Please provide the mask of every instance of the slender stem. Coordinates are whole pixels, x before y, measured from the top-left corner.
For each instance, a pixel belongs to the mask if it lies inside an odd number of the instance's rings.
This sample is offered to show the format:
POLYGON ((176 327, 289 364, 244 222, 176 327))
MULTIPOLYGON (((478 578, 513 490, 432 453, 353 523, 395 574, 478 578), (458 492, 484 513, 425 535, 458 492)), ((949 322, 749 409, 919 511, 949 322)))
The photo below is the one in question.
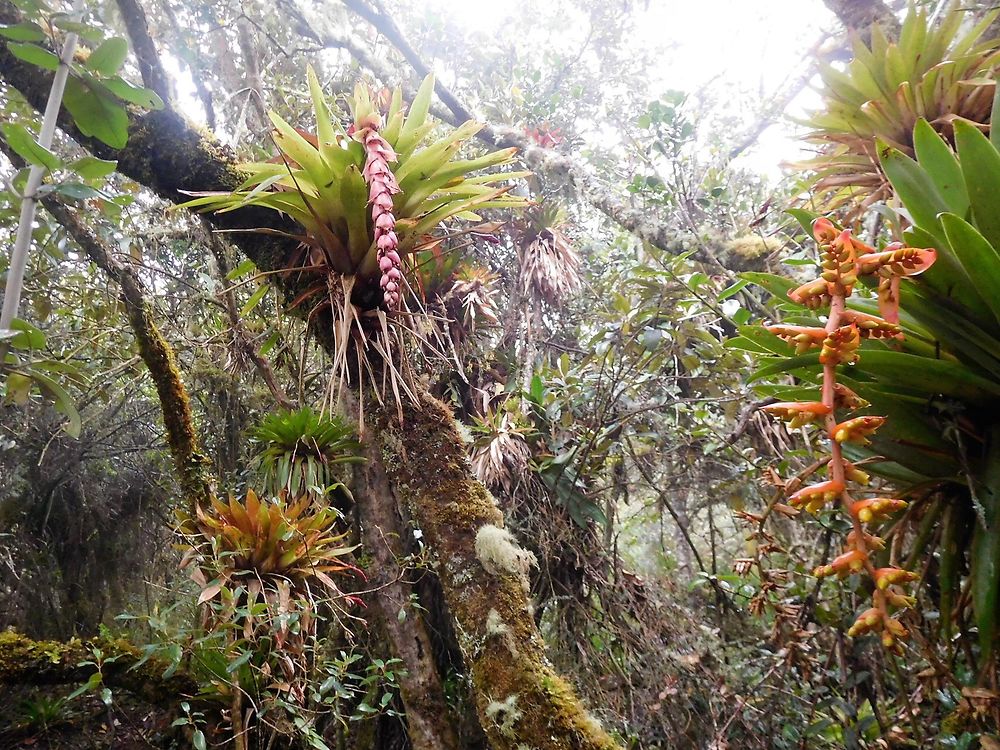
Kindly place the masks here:
MULTIPOLYGON (((869 557, 869 550, 862 522, 852 511, 853 500, 847 490, 842 445, 833 437, 837 421, 835 413, 836 362, 830 362, 823 365, 822 402, 830 408, 824 419, 831 451, 830 478, 844 487, 840 494, 841 505, 852 521, 854 536, 853 547, 864 554, 864 567, 875 583, 875 567, 869 557)), ((833 294, 830 310, 825 329, 829 335, 839 328, 846 304, 846 297, 842 294, 833 294)), ((883 592, 876 586, 873 595, 873 604, 885 617, 889 616, 883 592)))
MULTIPOLYGON (((17 235, 11 257, 0 320, 0 332, 8 330, 18 313, 38 197, 37 193, 47 168, 36 164, 31 167, 22 201, 17 235)), ((69 32, 66 37, 45 109, 38 144, 47 150, 51 147, 62 99, 78 37, 75 32, 69 32)), ((70 19, 77 22, 82 15, 85 4, 84 0, 75 0, 70 19)), ((6 346, 0 344, 0 363, 6 355, 6 346)))

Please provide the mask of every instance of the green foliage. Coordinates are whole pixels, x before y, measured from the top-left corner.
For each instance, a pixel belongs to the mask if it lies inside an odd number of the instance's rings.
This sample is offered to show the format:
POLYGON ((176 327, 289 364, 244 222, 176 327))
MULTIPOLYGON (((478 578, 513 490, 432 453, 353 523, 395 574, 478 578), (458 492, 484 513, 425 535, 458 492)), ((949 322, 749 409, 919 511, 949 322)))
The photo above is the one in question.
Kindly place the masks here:
POLYGON ((34 729, 44 732, 52 725, 64 719, 67 714, 67 699, 62 697, 41 695, 23 700, 20 704, 17 712, 20 718, 19 723, 30 729, 34 729))
POLYGON ((874 141, 878 138, 912 157, 917 146, 913 137, 915 123, 923 118, 940 133, 949 135, 956 117, 982 124, 989 123, 992 105, 994 77, 1000 64, 1000 53, 994 40, 983 38, 998 13, 992 10, 963 31, 968 12, 955 1, 937 22, 931 19, 925 7, 911 9, 903 23, 898 40, 890 40, 880 26, 873 26, 870 46, 855 38, 852 59, 844 69, 824 62, 820 69, 825 100, 822 109, 802 122, 812 130, 806 138, 820 146, 821 155, 798 165, 812 172, 811 183, 817 197, 829 199, 829 209, 856 202, 866 205, 886 197, 890 189, 879 169, 874 141))
MULTIPOLYGON (((994 426, 1000 390, 1000 228, 995 224, 1000 207, 1000 151, 972 124, 958 119, 955 124, 955 151, 922 120, 915 126, 916 160, 884 143, 879 146, 880 162, 913 225, 901 233, 909 244, 937 247, 939 263, 900 288, 901 320, 906 336, 902 342, 868 341, 861 346, 861 360, 841 380, 872 404, 868 412, 888 417, 887 427, 873 438, 870 449, 854 449, 854 459, 884 456, 887 461, 870 465, 872 471, 909 486, 945 485, 950 507, 937 511, 943 525, 940 610, 942 634, 948 634, 962 613, 954 610, 962 584, 960 572, 966 559, 971 578, 972 604, 984 664, 990 663, 998 635, 998 597, 1000 593, 1000 490, 995 472, 1000 442, 994 426)), ((762 364, 751 378, 771 383, 758 388, 762 394, 791 398, 801 389, 772 380, 778 373, 791 373, 804 382, 816 382, 820 370, 814 353, 792 358, 781 365, 782 343, 757 331, 762 364)), ((780 302, 789 322, 815 326, 819 321, 807 309, 786 299, 780 302)), ((850 306, 863 312, 876 311, 874 299, 859 299, 850 306)), ((897 232, 902 222, 892 215, 897 232)), ((745 335, 730 344, 750 341, 745 335)))
MULTIPOLYGON (((287 213, 306 229, 305 242, 321 251, 331 270, 343 274, 370 277, 377 271, 377 251, 370 214, 368 189, 364 180, 365 150, 331 113, 315 73, 309 69, 309 84, 316 122, 316 135, 303 134, 274 112, 270 116, 275 128, 272 138, 279 153, 279 159, 241 165, 248 176, 242 187, 233 193, 200 195, 185 206, 216 211, 230 211, 249 206, 259 206, 287 213)), ((430 142, 429 137, 435 126, 427 116, 434 80, 429 76, 422 84, 407 114, 403 110, 401 92, 396 90, 380 133, 397 154, 392 168, 401 190, 393 199, 400 256, 418 251, 425 239, 440 223, 453 217, 478 220, 477 210, 525 205, 524 199, 506 195, 511 185, 495 187, 524 173, 496 172, 470 177, 473 172, 508 164, 512 160, 513 148, 466 160, 456 159, 460 148, 483 127, 471 121, 430 142)), ((351 102, 352 130, 362 127, 367 118, 378 116, 367 89, 359 85, 351 102)))
MULTIPOLYGON (((124 148, 128 138, 128 106, 133 105, 147 109, 162 109, 164 104, 156 92, 131 84, 119 75, 127 57, 128 47, 126 40, 120 37, 104 38, 105 30, 94 24, 71 21, 58 15, 50 19, 60 29, 77 33, 90 48, 72 61, 62 104, 70 114, 81 133, 93 137, 116 149, 124 148)), ((54 72, 59 67, 59 57, 48 49, 48 37, 36 22, 28 20, 0 30, 0 34, 14 41, 8 42, 8 48, 13 55, 25 62, 54 72)), ((35 7, 30 9, 40 16, 50 9, 35 7)))
POLYGON ((260 445, 255 461, 255 469, 267 493, 276 495, 283 491, 294 497, 310 494, 323 498, 334 489, 347 490, 344 486, 336 482, 335 466, 363 462, 360 452, 360 443, 354 438, 354 429, 337 416, 315 412, 308 406, 296 411, 269 414, 250 434, 260 445))

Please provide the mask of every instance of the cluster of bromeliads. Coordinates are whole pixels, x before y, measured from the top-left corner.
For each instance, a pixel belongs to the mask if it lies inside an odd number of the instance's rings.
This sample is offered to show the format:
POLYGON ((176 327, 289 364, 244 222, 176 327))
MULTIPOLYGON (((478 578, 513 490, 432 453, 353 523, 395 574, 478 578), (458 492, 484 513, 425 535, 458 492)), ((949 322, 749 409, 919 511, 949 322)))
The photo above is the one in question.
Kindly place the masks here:
POLYGON ((813 402, 781 402, 763 408, 766 412, 788 421, 793 428, 817 422, 826 430, 831 457, 827 465, 828 479, 795 491, 789 498, 790 505, 815 513, 831 504, 838 504, 850 517, 853 528, 847 536, 844 553, 814 571, 817 577, 866 573, 874 585, 872 607, 862 612, 848 632, 851 636, 880 631, 883 646, 899 651, 899 640, 907 636, 907 630, 892 612, 911 606, 915 601, 897 588, 918 578, 914 573, 893 566, 877 567, 873 555, 884 547, 883 540, 865 530, 865 524, 882 521, 907 505, 903 500, 879 496, 862 499, 854 498, 847 484, 868 485, 869 475, 843 457, 843 443, 867 444, 869 438, 886 420, 878 416, 858 416, 838 422, 837 411, 848 412, 869 406, 866 402, 837 380, 837 365, 856 363, 862 339, 901 339, 898 312, 900 278, 925 271, 937 260, 934 249, 907 248, 897 243, 879 251, 853 238, 849 230, 838 231, 828 219, 818 219, 812 226, 823 269, 820 277, 789 292, 790 299, 813 310, 828 308, 826 327, 771 325, 766 329, 795 346, 797 355, 817 348, 822 369, 821 400, 813 402), (876 277, 880 317, 849 309, 845 306, 861 276, 876 277))

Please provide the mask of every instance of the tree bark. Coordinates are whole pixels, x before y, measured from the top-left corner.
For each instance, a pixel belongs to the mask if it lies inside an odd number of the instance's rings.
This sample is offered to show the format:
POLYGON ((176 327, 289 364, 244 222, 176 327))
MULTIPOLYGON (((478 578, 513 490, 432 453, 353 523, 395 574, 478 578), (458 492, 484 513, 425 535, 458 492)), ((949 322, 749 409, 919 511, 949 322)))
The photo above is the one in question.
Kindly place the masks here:
POLYGON ((833 12, 848 31, 859 33, 866 43, 870 41, 872 24, 877 23, 883 27, 890 38, 898 37, 900 26, 899 20, 893 11, 881 0, 823 0, 826 7, 833 12))
POLYGON ((422 393, 418 404, 403 402, 403 422, 400 426, 394 405, 382 405, 370 398, 366 409, 375 427, 368 439, 376 442, 382 463, 400 498, 406 503, 433 556, 448 606, 459 625, 459 637, 475 689, 480 720, 494 750, 512 750, 525 746, 545 750, 610 750, 619 746, 582 707, 570 688, 550 667, 527 600, 525 573, 528 553, 518 548, 503 527, 503 515, 484 486, 472 477, 464 444, 446 405, 422 393))
POLYGON ((86 683, 98 669, 92 665, 80 665, 85 661, 96 661, 93 648, 99 649, 104 660, 101 670, 103 684, 109 687, 124 689, 153 703, 174 702, 180 697, 194 697, 199 693, 198 681, 180 671, 166 678, 162 676, 167 668, 166 664, 156 658, 139 665, 143 653, 125 641, 100 638, 85 642, 75 639, 67 642, 35 641, 12 631, 0 633, 0 685, 60 685, 86 683))
MULTIPOLYGON (((404 403, 405 429, 394 422, 395 408, 371 405, 378 429, 368 438, 376 440, 387 475, 424 532, 428 549, 436 560, 446 600, 461 629, 460 639, 472 674, 481 721, 495 750, 513 750, 520 745, 543 750, 609 750, 619 747, 584 710, 568 685, 549 667, 520 576, 503 568, 504 561, 523 560, 523 553, 504 535, 502 515, 483 486, 473 477, 452 414, 440 403, 425 395, 417 405, 404 403), (477 555, 477 543, 484 527, 491 527, 482 538, 493 543, 482 545, 483 561, 477 555)), ((119 151, 81 135, 66 113, 59 120, 64 130, 97 155, 118 161, 118 170, 176 204, 188 199, 181 191, 233 190, 244 180, 231 153, 207 133, 196 129, 171 110, 144 113, 131 109, 128 145, 119 151)), ((241 210, 209 216, 218 228, 252 230, 233 234, 233 242, 263 271, 280 270, 298 242, 291 236, 302 230, 273 211, 241 210)), ((5 40, 0 40, 0 75, 35 107, 43 106, 52 74, 22 62, 10 53, 5 40)), ((321 344, 332 350, 330 317, 317 315, 308 321, 321 344)), ((9 0, 0 0, 0 23, 17 23, 21 16, 9 0)), ((286 294, 295 294, 294 275, 273 276, 286 294)))
POLYGON ((459 747, 458 738, 451 721, 440 678, 437 672, 430 638, 419 609, 414 607, 415 595, 398 562, 404 555, 403 540, 407 530, 401 517, 397 499, 380 459, 371 441, 365 441, 366 463, 355 467, 356 490, 359 500, 356 506, 362 544, 371 561, 368 567, 370 588, 375 589, 370 608, 376 615, 380 627, 395 656, 404 662, 406 673, 399 676, 401 695, 406 711, 408 734, 414 750, 450 750, 459 747))

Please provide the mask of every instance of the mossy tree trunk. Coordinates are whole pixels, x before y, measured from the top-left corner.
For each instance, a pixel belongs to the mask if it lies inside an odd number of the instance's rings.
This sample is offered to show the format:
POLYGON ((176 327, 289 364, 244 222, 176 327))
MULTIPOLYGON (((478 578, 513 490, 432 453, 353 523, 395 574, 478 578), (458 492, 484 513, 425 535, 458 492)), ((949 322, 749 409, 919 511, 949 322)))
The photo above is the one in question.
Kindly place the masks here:
POLYGON ((371 399, 366 408, 374 428, 368 439, 377 445, 385 471, 422 530, 449 607, 458 624, 459 638, 474 685, 481 722, 495 750, 529 747, 541 750, 609 750, 618 746, 581 705, 568 684, 553 671, 545 656, 543 642, 535 625, 526 592, 526 567, 530 558, 503 528, 503 515, 484 486, 472 477, 463 441, 448 406, 423 393, 418 404, 403 403, 403 424, 399 423, 395 406, 371 399))
MULTIPOLYGON (((409 530, 401 514, 400 504, 371 440, 365 444, 366 463, 355 467, 355 488, 357 495, 357 514, 361 541, 368 558, 368 587, 374 590, 369 609, 374 615, 381 635, 391 648, 393 656, 403 661, 406 670, 398 678, 406 715, 408 734, 414 750, 457 750, 459 744, 435 662, 431 640, 412 587, 399 563, 405 555, 405 538, 409 530)), ((357 409, 349 409, 354 419, 358 418, 357 409)))
MULTIPOLYGON (((524 556, 503 529, 503 517, 485 488, 472 477, 462 441, 448 408, 428 396, 422 396, 419 404, 404 404, 405 428, 395 422, 395 409, 370 405, 374 428, 367 438, 376 444, 387 476, 425 534, 426 547, 434 558, 447 602, 457 622, 462 645, 475 687, 480 718, 495 750, 522 748, 573 750, 609 749, 618 747, 582 707, 570 688, 549 666, 522 581, 524 556)), ((131 110, 128 145, 119 151, 81 135, 64 111, 59 123, 65 132, 101 158, 117 159, 119 171, 171 201, 182 202, 188 197, 179 191, 233 190, 242 180, 232 154, 207 133, 194 128, 178 113, 169 110, 145 113, 131 110)), ((43 108, 52 74, 16 59, 0 38, 0 75, 36 108, 43 108)), ((271 234, 235 233, 232 241, 264 272, 281 269, 296 246, 295 240, 271 234)), ((210 217, 219 228, 296 230, 294 226, 265 210, 241 210, 210 217)), ((317 315, 309 321, 322 344, 331 347, 329 319, 317 315)), ((0 23, 17 23, 21 16, 9 0, 0 0, 0 23)), ((290 277, 276 277, 287 295, 295 295, 290 277)))

